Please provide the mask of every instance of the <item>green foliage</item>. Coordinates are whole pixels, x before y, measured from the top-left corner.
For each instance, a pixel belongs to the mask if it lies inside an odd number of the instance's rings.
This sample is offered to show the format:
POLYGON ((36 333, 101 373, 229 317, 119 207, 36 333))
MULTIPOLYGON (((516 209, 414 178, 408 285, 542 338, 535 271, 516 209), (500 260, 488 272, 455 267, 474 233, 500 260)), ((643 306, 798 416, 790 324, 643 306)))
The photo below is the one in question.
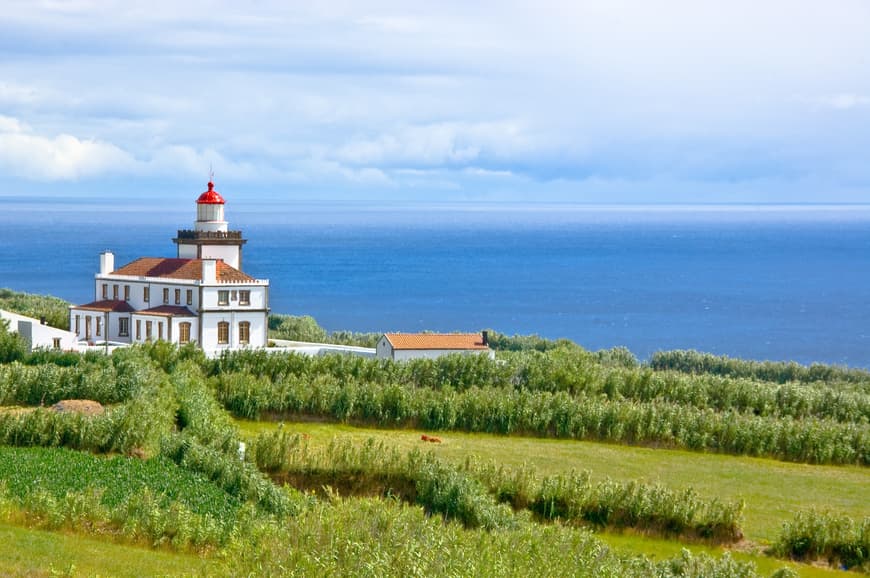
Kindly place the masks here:
POLYGON ((587 472, 545 477, 537 495, 530 505, 531 510, 546 519, 560 519, 570 521, 585 521, 599 527, 634 528, 649 530, 666 535, 684 535, 724 541, 736 541, 743 537, 739 526, 742 515, 742 504, 702 500, 691 488, 678 493, 660 485, 648 485, 636 481, 622 482, 606 480, 593 485, 587 472))
POLYGON ((779 556, 808 561, 824 560, 833 565, 849 568, 857 567, 870 571, 870 517, 858 522, 849 517, 830 512, 804 511, 798 513, 793 520, 784 524, 779 536, 772 547, 772 551, 779 556))
POLYGON ((752 378, 758 380, 778 383, 797 382, 805 383, 824 382, 829 384, 837 382, 853 384, 865 393, 870 393, 870 371, 819 364, 803 366, 793 362, 780 362, 744 360, 698 352, 693 350, 677 350, 653 353, 649 361, 649 366, 657 370, 666 369, 695 374, 707 373, 723 376, 752 378))
POLYGON ((170 543, 177 548, 215 546, 227 541, 242 503, 207 480, 162 459, 141 460, 118 457, 108 458, 62 449, 0 447, 0 500, 26 513, 29 524, 49 529, 79 529, 83 523, 96 532, 120 533, 133 540, 147 540, 153 544, 170 543))
POLYGON ((238 433, 235 425, 206 386, 199 367, 190 361, 183 361, 170 376, 178 406, 176 417, 176 425, 183 431, 205 445, 225 453, 235 454, 238 448, 238 433))
POLYGON ((69 329, 69 309, 70 303, 55 297, 18 292, 5 288, 0 288, 0 308, 37 319, 45 318, 48 325, 62 329, 69 329))
POLYGON ((8 323, 5 319, 0 319, 0 364, 8 363, 21 360, 27 357, 27 344, 17 333, 9 330, 8 323))
POLYGON ((296 316, 277 314, 271 314, 268 321, 269 337, 273 339, 282 339, 294 341, 325 343, 365 347, 374 347, 383 333, 362 333, 347 331, 338 331, 328 332, 318 324, 312 316, 296 316))
POLYGON ((661 486, 635 482, 621 483, 609 480, 593 484, 588 473, 552 476, 539 480, 532 470, 525 468, 515 472, 470 460, 458 468, 438 460, 432 454, 413 451, 405 457, 370 438, 365 443, 355 444, 348 440, 334 441, 325 449, 313 451, 302 436, 279 430, 262 434, 252 443, 249 455, 258 467, 300 487, 317 488, 327 484, 344 494, 395 495, 424 506, 428 511, 461 521, 468 527, 503 528, 515 522, 502 510, 495 507, 495 501, 508 503, 518 510, 527 508, 547 520, 559 519, 569 522, 585 522, 600 527, 640 529, 666 535, 677 535, 734 542, 742 537, 740 526, 743 504, 701 499, 692 489, 677 492, 661 486))
POLYGON ((318 488, 326 485, 348 493, 363 493, 381 495, 396 495, 422 506, 429 512, 440 514, 446 518, 459 520, 468 527, 494 529, 510 524, 512 518, 507 510, 498 506, 479 481, 453 466, 443 463, 430 454, 414 452, 404 457, 394 450, 389 452, 382 443, 371 440, 357 446, 348 441, 335 441, 322 451, 312 451, 302 436, 289 434, 280 430, 261 435, 252 443, 249 454, 259 468, 272 472, 278 480, 289 480, 299 487, 318 488))
POLYGON ((662 578, 683 577, 748 578, 758 576, 751 564, 736 562, 727 554, 718 559, 702 554, 694 555, 686 551, 676 558, 655 562, 643 557, 621 555, 611 550, 586 530, 555 525, 542 526, 520 518, 514 526, 497 531, 483 532, 425 515, 421 510, 387 499, 352 499, 320 504, 277 526, 265 525, 255 527, 232 542, 225 555, 227 574, 238 575, 254 571, 259 575, 279 575, 292 573, 315 576, 351 575, 358 576, 468 576, 473 577, 566 576, 662 578))
POLYGON ((143 460, 120 456, 106 457, 60 448, 17 448, 0 446, 0 478, 9 497, 24 498, 38 491, 45 492, 58 499, 70 493, 98 490, 101 504, 109 509, 124 505, 137 492, 147 489, 161 506, 169 506, 173 501, 182 504, 193 513, 219 520, 232 520, 241 504, 238 499, 226 493, 202 476, 180 468, 169 460, 158 458, 143 460))
POLYGON ((166 439, 160 453, 185 469, 204 476, 213 482, 229 494, 243 501, 250 501, 266 512, 282 516, 295 513, 299 506, 282 489, 275 486, 251 464, 240 460, 238 455, 234 456, 208 447, 190 435, 177 435, 166 439))
POLYGON ((488 341, 491 348, 497 351, 535 351, 544 352, 554 348, 562 344, 571 343, 566 340, 562 340, 556 341, 543 338, 537 335, 517 335, 509 336, 493 330, 488 330, 488 341))
POLYGON ((652 444, 689 449, 774 457, 795 462, 870 464, 870 428, 867 424, 839 423, 834 420, 777 418, 728 411, 720 412, 660 401, 641 402, 570 395, 563 391, 557 393, 520 391, 496 387, 472 388, 459 392, 450 387, 436 389, 358 381, 351 376, 341 379, 322 374, 310 379, 288 375, 279 378, 271 387, 266 379, 224 374, 214 380, 218 398, 230 409, 247 417, 256 417, 264 411, 287 415, 307 415, 379 425, 506 434, 528 434, 567 438, 638 444, 652 444))
POLYGON ((271 338, 310 342, 325 342, 327 335, 326 330, 319 326, 314 318, 310 316, 300 316, 278 315, 274 314, 269 316, 268 325, 271 338))
POLYGON ((664 402, 693 408, 769 417, 816 418, 861 424, 870 423, 870 394, 827 387, 822 384, 774 383, 708 375, 688 375, 673 371, 657 371, 637 366, 628 352, 620 349, 591 353, 573 345, 563 345, 545 352, 504 353, 496 362, 484 356, 446 356, 436 359, 419 359, 402 362, 347 356, 308 357, 294 354, 278 354, 261 351, 228 353, 209 365, 208 372, 223 382, 241 379, 235 373, 245 373, 257 378, 250 382, 251 391, 244 394, 245 385, 221 383, 218 387, 234 391, 233 398, 222 401, 239 416, 256 418, 260 411, 275 410, 274 396, 269 389, 281 389, 283 383, 312 381, 403 386, 407 389, 440 389, 448 387, 460 392, 476 387, 535 392, 564 392, 573 397, 607 398, 615 401, 664 402))

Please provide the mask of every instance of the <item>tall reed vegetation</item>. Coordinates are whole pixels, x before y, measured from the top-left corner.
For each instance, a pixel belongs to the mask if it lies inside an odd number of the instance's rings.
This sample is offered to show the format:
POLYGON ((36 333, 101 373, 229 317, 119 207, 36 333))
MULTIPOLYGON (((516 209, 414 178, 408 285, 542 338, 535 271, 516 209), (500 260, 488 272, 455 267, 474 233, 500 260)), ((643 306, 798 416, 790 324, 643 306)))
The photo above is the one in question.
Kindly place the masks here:
POLYGON ((289 481, 296 487, 318 488, 328 485, 345 494, 395 495, 473 527, 504 527, 511 519, 494 507, 495 502, 507 503, 517 510, 529 510, 542 519, 613 528, 633 528, 656 534, 709 539, 728 542, 741 539, 742 504, 703 499, 690 489, 678 492, 662 486, 633 482, 623 483, 610 480, 593 483, 588 472, 566 474, 541 478, 528 468, 516 471, 499 468, 494 464, 468 460, 463 467, 451 466, 426 453, 415 450, 404 456, 371 439, 361 444, 335 440, 327 448, 312 450, 302 436, 279 430, 259 435, 250 448, 250 458, 280 481, 289 481))
POLYGON ((771 550, 776 555, 803 561, 813 561, 822 560, 836 567, 861 569, 866 572, 870 572, 870 517, 857 521, 845 515, 811 510, 799 512, 791 521, 785 523, 771 550))

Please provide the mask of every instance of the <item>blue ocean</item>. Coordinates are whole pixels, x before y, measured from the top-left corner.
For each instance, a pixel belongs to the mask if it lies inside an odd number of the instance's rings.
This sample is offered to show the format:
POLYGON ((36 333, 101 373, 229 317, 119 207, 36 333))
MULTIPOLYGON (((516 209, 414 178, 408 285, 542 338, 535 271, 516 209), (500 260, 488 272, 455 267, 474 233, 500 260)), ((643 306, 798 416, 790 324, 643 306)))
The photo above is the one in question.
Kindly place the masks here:
MULTIPOLYGON (((325 328, 361 331, 471 331, 488 328, 503 332, 569 338, 592 350, 624 345, 642 359, 657 350, 687 348, 748 358, 870 366, 870 206, 661 206, 643 207, 519 204, 398 205, 357 203, 241 202, 226 205, 230 229, 241 229, 248 241, 243 254, 243 269, 251 275, 271 280, 271 305, 274 312, 313 316, 325 328)), ((192 200, 165 203, 170 209, 118 204, 102 199, 67 201, 0 197, 0 287, 55 295, 80 304, 93 299, 93 279, 101 250, 113 250, 119 265, 141 256, 175 256, 171 239, 179 228, 191 228, 195 213, 192 200)))

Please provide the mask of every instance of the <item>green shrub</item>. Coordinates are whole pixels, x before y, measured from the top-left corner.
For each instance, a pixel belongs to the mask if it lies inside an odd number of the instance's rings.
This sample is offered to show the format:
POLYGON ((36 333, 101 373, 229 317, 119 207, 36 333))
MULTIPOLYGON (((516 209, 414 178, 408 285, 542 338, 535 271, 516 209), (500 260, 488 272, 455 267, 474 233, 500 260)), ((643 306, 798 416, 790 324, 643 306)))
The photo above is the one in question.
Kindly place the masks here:
POLYGON ((866 570, 870 569, 870 517, 858 522, 847 516, 830 512, 804 511, 798 513, 792 521, 785 523, 771 550, 777 555, 804 561, 811 561, 822 559, 834 565, 849 568, 857 567, 866 570))

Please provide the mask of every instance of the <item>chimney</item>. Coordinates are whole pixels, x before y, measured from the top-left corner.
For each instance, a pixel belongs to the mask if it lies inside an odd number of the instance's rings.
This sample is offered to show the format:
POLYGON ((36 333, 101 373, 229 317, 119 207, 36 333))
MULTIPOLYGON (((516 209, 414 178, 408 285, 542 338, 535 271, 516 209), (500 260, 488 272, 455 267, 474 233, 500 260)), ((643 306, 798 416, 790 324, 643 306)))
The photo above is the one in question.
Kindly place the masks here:
POLYGON ((47 320, 45 316, 41 316, 40 319, 40 323, 41 325, 45 325, 47 324, 47 320))
POLYGON ((215 284, 217 280, 217 259, 202 259, 202 284, 215 284))
POLYGON ((484 330, 483 332, 482 330, 482 343, 485 347, 489 345, 488 336, 488 331, 484 330))
POLYGON ((100 275, 106 275, 112 273, 114 270, 114 255, 111 251, 106 251, 100 254, 100 275))

